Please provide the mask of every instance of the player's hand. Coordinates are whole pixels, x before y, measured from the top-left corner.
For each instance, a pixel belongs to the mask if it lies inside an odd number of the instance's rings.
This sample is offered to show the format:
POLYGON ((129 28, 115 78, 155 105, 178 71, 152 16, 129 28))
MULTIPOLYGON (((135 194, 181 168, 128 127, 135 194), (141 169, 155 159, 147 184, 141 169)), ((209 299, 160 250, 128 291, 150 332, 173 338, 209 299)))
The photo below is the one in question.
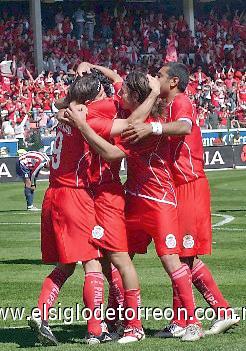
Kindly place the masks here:
POLYGON ((71 122, 69 118, 67 118, 66 114, 66 110, 64 109, 59 110, 56 114, 56 118, 58 121, 59 122, 65 124, 67 124, 71 126, 75 126, 73 122, 71 122))
POLYGON ((86 106, 81 104, 82 105, 76 105, 76 103, 72 102, 71 104, 70 102, 69 108, 66 109, 65 116, 67 118, 78 128, 83 128, 86 123, 86 118, 88 111, 86 106))
POLYGON ((147 74, 148 82, 149 80, 149 85, 152 91, 152 93, 153 93, 157 96, 161 95, 160 94, 160 83, 158 79, 158 78, 150 76, 152 75, 147 74))
POLYGON ((80 63, 78 67, 76 72, 76 76, 79 75, 79 76, 83 76, 83 73, 91 73, 91 69, 93 66, 93 65, 87 62, 84 62, 80 63))
POLYGON ((141 123, 137 123, 139 124, 132 125, 130 124, 127 129, 124 130, 121 135, 124 142, 128 142, 132 144, 134 144, 138 142, 142 139, 152 134, 152 126, 151 124, 141 123))

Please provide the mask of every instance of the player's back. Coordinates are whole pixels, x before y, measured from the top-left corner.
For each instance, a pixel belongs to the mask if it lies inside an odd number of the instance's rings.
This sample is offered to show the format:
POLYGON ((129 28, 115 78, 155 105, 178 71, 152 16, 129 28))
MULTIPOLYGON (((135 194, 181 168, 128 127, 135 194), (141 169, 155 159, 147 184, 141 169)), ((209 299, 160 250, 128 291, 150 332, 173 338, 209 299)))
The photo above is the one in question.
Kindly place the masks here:
POLYGON ((50 185, 54 187, 59 187, 63 186, 77 188, 89 188, 89 183, 87 171, 90 164, 91 160, 89 147, 79 130, 66 124, 59 123, 57 127, 57 134, 54 142, 53 151, 50 169, 50 185))
POLYGON ((197 125, 196 116, 196 112, 188 96, 183 93, 179 93, 167 107, 167 122, 173 122, 181 119, 189 119, 192 123, 192 129, 191 134, 182 136, 173 136, 169 137, 170 142, 171 160, 172 158, 171 168, 176 185, 189 182, 205 176, 204 170, 203 147, 200 127, 197 125))

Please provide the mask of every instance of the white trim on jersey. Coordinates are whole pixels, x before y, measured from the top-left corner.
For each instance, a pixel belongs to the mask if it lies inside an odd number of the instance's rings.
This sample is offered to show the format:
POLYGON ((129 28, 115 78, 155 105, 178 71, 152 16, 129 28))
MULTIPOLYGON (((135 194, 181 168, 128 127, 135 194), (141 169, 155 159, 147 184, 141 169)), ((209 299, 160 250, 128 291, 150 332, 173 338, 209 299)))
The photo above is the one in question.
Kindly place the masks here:
MULTIPOLYGON (((77 166, 76 173, 76 185, 78 188, 79 184, 79 180, 78 173, 80 166, 80 164, 85 156, 89 153, 91 152, 89 151, 87 151, 80 159, 77 166)), ((89 186, 88 178, 87 181, 87 182, 89 186)))
POLYGON ((127 189, 126 192, 126 193, 130 193, 129 194, 134 196, 149 199, 147 200, 152 200, 156 202, 169 204, 175 206, 173 207, 178 207, 176 206, 178 205, 173 202, 162 199, 157 199, 157 198, 146 195, 141 194, 137 194, 127 189))
POLYGON ((168 192, 164 190, 163 186, 160 180, 155 173, 151 165, 151 159, 153 156, 159 158, 163 166, 165 172, 167 173, 169 180, 171 180, 170 174, 169 173, 165 166, 165 160, 161 158, 161 156, 156 153, 161 142, 164 136, 162 134, 160 137, 159 135, 159 140, 155 149, 149 156, 148 162, 150 171, 151 171, 160 186, 163 190, 164 196, 160 199, 139 193, 135 193, 130 191, 131 190, 126 189, 126 192, 131 194, 132 195, 139 197, 145 198, 150 200, 162 203, 170 204, 176 207, 177 205, 176 193, 170 181, 167 182, 170 186, 172 190, 174 196, 175 202, 165 200, 168 192))
MULTIPOLYGON (((182 141, 181 140, 177 147, 175 151, 174 157, 174 161, 176 158, 177 151, 180 145, 182 145, 181 148, 184 144, 187 147, 189 155, 189 159, 191 167, 192 174, 198 179, 199 177, 194 171, 194 167, 192 162, 191 151, 187 143, 186 143, 182 141)), ((183 176, 184 177, 186 182, 188 183, 187 177, 185 175, 180 168, 177 163, 177 161, 174 162, 174 164, 175 164, 177 168, 183 176)))

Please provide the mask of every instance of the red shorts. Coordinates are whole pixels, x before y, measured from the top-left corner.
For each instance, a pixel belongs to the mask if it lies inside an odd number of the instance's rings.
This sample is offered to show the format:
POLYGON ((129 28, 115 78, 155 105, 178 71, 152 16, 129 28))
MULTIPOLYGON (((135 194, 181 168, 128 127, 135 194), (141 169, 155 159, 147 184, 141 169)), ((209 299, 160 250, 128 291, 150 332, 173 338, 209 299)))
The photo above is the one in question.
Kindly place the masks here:
POLYGON ((212 236, 211 218, 210 199, 210 190, 207 178, 199 178, 199 179, 177 187, 178 213, 180 237, 181 243, 181 251, 180 256, 185 257, 208 254, 211 254, 212 236))
POLYGON ((166 203, 162 203, 130 195, 127 195, 126 200, 126 222, 128 241, 129 253, 137 253, 142 254, 147 252, 147 248, 151 241, 154 240, 156 251, 159 257, 170 254, 178 254, 180 253, 178 233, 178 224, 177 209, 173 206, 166 203))
POLYGON ((79 261, 87 261, 101 256, 99 249, 90 243, 89 240, 94 229, 97 224, 95 218, 94 205, 93 198, 83 189, 78 189, 63 187, 59 188, 50 188, 46 191, 42 206, 41 225, 41 240, 42 260, 46 263, 73 263, 79 261))
POLYGON ((93 190, 94 196, 94 201, 96 221, 103 229, 102 231, 93 231, 91 241, 95 244, 101 248, 109 251, 118 252, 128 252, 124 210, 125 206, 125 201, 124 192, 121 184, 109 184, 100 186, 93 190))

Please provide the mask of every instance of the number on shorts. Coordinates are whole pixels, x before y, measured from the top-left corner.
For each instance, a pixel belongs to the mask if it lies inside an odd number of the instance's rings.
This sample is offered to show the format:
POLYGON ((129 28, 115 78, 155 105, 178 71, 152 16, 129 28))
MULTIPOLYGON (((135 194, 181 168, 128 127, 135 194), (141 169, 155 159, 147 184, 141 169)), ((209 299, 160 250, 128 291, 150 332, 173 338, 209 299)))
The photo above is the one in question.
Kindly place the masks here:
POLYGON ((61 152, 62 149, 63 135, 61 131, 59 131, 56 136, 56 138, 54 144, 52 158, 52 165, 53 169, 58 169, 60 164, 61 152))

